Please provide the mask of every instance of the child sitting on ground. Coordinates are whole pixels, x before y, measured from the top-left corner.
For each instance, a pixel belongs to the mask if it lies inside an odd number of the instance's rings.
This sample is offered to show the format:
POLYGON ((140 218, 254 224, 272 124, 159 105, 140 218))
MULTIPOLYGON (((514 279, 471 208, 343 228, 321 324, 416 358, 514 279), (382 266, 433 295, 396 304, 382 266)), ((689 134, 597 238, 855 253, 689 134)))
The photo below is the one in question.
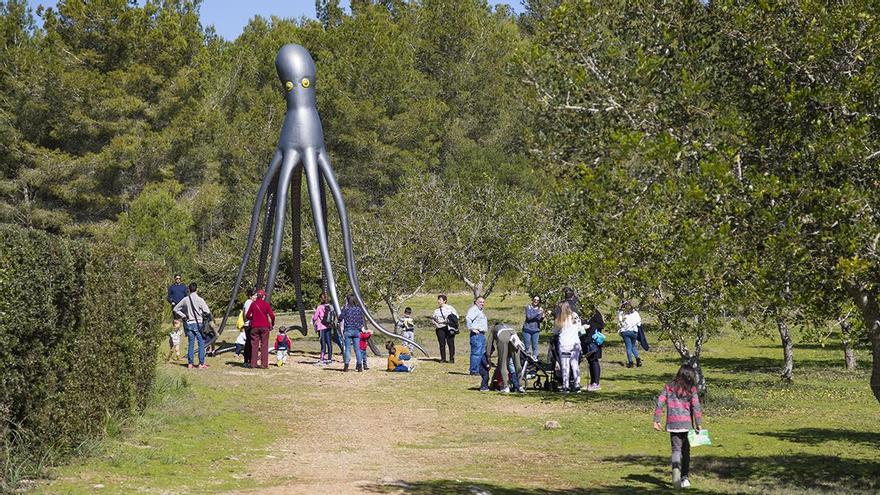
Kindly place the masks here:
POLYGON ((277 366, 280 367, 286 363, 288 352, 292 346, 291 340, 289 338, 286 334, 288 328, 283 326, 279 329, 279 333, 275 340, 276 360, 277 366))
MULTIPOLYGON (((412 317, 412 309, 406 306, 403 316, 399 318, 398 322, 396 324, 397 333, 405 338, 414 341, 414 320, 412 317)), ((408 342, 404 344, 409 350, 410 355, 414 350, 414 345, 408 342)))
POLYGON ((689 479, 690 449, 688 433, 692 423, 696 432, 701 430, 701 409, 696 384, 697 380, 695 370, 690 366, 682 365, 671 383, 666 384, 663 390, 658 397, 653 420, 654 430, 661 431, 660 423, 663 405, 666 404, 667 413, 666 422, 666 431, 670 433, 672 453, 671 457, 673 486, 677 489, 691 487, 689 479))
POLYGON ((409 351, 407 347, 394 345, 391 341, 386 341, 385 347, 389 354, 387 363, 387 371, 392 372, 412 372, 416 366, 408 367, 404 363, 405 360, 409 360, 411 355, 407 353, 409 351))
POLYGON ((362 328, 359 334, 359 346, 357 356, 357 371, 364 371, 368 369, 367 362, 367 351, 369 338, 373 335, 371 329, 362 328))
POLYGON ((182 324, 180 320, 175 319, 173 322, 173 326, 172 330, 169 334, 169 349, 167 361, 171 363, 172 353, 175 357, 175 361, 180 361, 180 344, 182 332, 182 324))

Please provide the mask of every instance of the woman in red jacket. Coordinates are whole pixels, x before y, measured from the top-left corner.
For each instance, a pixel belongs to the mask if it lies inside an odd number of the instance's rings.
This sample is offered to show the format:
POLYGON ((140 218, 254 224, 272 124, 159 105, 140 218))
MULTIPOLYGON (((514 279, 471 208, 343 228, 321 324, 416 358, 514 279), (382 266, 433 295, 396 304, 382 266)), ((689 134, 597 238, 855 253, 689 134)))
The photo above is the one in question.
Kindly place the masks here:
POLYGON ((251 320, 251 345, 252 349, 251 358, 251 367, 256 369, 259 357, 261 368, 268 369, 269 338, 270 333, 275 321, 275 315, 269 303, 265 300, 266 292, 261 289, 257 291, 257 298, 249 307, 244 320, 251 320))

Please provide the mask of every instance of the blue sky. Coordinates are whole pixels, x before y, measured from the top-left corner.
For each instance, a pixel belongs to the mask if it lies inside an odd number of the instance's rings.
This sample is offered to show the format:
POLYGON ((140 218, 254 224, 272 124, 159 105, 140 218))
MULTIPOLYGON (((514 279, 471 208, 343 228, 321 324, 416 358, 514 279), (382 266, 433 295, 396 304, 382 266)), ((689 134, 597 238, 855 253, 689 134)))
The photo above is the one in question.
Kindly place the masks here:
MULTIPOLYGON (((315 17, 315 0, 203 0, 200 12, 203 26, 214 25, 218 33, 227 40, 235 39, 242 31, 247 22, 257 14, 267 18, 273 15, 284 18, 315 17)), ((509 4, 515 12, 521 13, 524 9, 520 0, 489 0, 489 4, 509 4)), ((54 6, 57 0, 28 0, 35 8, 37 5, 54 6)), ((347 8, 348 0, 342 0, 341 4, 347 8)))

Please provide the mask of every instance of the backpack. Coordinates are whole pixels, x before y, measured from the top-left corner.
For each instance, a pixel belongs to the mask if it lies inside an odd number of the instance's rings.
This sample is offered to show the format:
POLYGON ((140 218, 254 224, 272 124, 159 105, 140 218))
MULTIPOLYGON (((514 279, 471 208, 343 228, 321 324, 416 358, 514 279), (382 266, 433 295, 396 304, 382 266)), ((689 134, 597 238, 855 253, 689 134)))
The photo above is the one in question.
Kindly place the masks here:
POLYGON ((326 304, 324 313, 322 317, 321 322, 326 328, 335 328, 337 320, 337 316, 333 308, 330 304, 326 304))

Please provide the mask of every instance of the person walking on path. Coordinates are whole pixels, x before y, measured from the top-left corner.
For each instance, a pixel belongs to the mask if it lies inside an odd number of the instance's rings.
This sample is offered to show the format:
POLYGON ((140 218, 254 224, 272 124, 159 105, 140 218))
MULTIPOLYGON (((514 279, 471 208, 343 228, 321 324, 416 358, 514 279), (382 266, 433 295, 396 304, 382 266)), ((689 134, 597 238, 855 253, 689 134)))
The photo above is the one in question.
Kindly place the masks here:
POLYGON ((554 322, 555 330, 559 336, 559 363, 562 376, 562 392, 567 394, 570 390, 576 393, 580 393, 580 377, 579 360, 582 348, 579 337, 581 326, 579 316, 572 311, 570 306, 566 301, 560 305, 559 313, 554 322))
POLYGON ((182 278, 180 274, 176 274, 174 277, 174 283, 167 288, 167 300, 172 309, 172 319, 177 320, 174 308, 180 301, 186 297, 189 292, 186 286, 182 282, 182 278))
POLYGON ((362 371, 360 362, 358 358, 359 354, 359 349, 360 333, 364 326, 364 314, 354 295, 351 294, 346 297, 346 305, 341 311, 339 316, 340 324, 343 329, 343 353, 344 367, 343 371, 348 372, 350 360, 353 354, 357 361, 357 371, 362 371))
POLYGON ((532 299, 531 303, 525 307, 525 320, 522 329, 523 333, 523 337, 526 353, 537 360, 538 356, 538 345, 539 341, 540 325, 544 318, 544 311, 541 305, 541 301, 540 296, 535 295, 532 299))
POLYGON ((438 307, 433 313, 431 318, 435 325, 435 329, 439 346, 439 350, 441 358, 441 362, 447 362, 447 357, 446 346, 449 350, 448 357, 448 362, 455 363, 455 347, 454 338, 458 329, 451 330, 448 324, 450 315, 453 315, 456 321, 459 317, 455 308, 447 303, 448 300, 446 294, 440 294, 437 299, 438 307))
POLYGON ((619 330, 618 331, 624 341, 625 345, 627 361, 627 367, 632 369, 634 358, 637 367, 642 367, 642 362, 639 356, 638 348, 639 344, 638 339, 638 328, 642 323, 639 313, 633 307, 629 301, 624 301, 618 313, 619 330))
POLYGON ((702 419, 701 407, 698 395, 696 372, 691 366, 682 365, 673 380, 665 386, 657 399, 653 417, 653 428, 661 432, 661 421, 663 406, 666 405, 666 431, 670 433, 671 443, 671 449, 672 481, 675 488, 686 488, 691 486, 689 479, 690 449, 688 434, 692 424, 697 433, 701 431, 702 419))
POLYGON ((269 303, 265 299, 266 293, 262 288, 256 292, 256 298, 249 306, 248 310, 245 315, 246 320, 251 320, 251 354, 250 367, 255 368, 260 367, 264 369, 268 369, 269 340, 271 329, 274 325, 276 317, 269 303))
POLYGON ((187 352, 188 368, 194 368, 194 344, 198 343, 198 368, 208 368, 205 364, 205 344, 202 333, 202 327, 205 323, 205 315, 210 314, 210 310, 204 300, 197 293, 197 284, 192 282, 189 286, 189 294, 182 299, 174 306, 173 311, 182 320, 186 322, 185 329, 188 341, 188 348, 187 352))
POLYGON ((329 328, 329 324, 328 312, 333 310, 327 302, 327 296, 326 292, 322 292, 320 296, 320 302, 313 313, 312 320, 316 332, 319 336, 320 348, 321 355, 319 363, 321 365, 329 364, 332 360, 332 346, 331 337, 332 329, 329 328))
POLYGON ((481 357, 486 351, 486 334, 488 330, 488 320, 484 312, 485 300, 483 297, 477 297, 474 301, 474 303, 469 309, 466 315, 466 325, 470 333, 470 356, 469 371, 471 375, 478 375, 481 357))

